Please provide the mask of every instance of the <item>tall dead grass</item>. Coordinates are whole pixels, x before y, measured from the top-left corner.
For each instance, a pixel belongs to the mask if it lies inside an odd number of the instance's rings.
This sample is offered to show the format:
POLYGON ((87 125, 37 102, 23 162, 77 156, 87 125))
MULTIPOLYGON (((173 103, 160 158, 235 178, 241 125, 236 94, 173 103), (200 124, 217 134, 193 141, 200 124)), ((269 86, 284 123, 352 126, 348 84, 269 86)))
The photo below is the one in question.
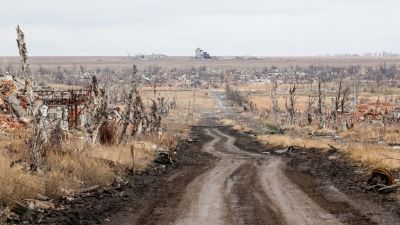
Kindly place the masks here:
MULTIPOLYGON (((156 146, 164 146, 172 150, 176 143, 176 139, 174 135, 170 134, 164 134, 161 140, 158 135, 150 135, 142 140, 134 141, 121 145, 102 145, 90 147, 85 145, 84 142, 77 139, 63 141, 62 145, 62 149, 48 149, 41 171, 34 173, 29 171, 25 155, 27 150, 20 147, 24 145, 18 140, 13 140, 13 144, 5 144, 0 146, 0 204, 8 205, 14 201, 18 201, 29 198, 34 198, 39 194, 54 198, 58 196, 72 194, 86 187, 97 185, 107 185, 112 183, 116 175, 115 172, 121 172, 112 166, 117 164, 119 168, 127 168, 135 170, 143 170, 154 161, 156 146), (18 163, 12 163, 16 161, 17 159, 18 163)), ((173 152, 171 156, 173 159, 173 152)))
POLYGON ((334 142, 327 139, 321 139, 305 138, 295 137, 287 135, 260 135, 262 136, 258 136, 259 141, 263 143, 269 144, 275 146, 285 147, 294 146, 299 146, 305 148, 316 148, 324 150, 326 150, 330 148, 328 144, 335 145, 334 142))
POLYGON ((223 125, 230 126, 235 130, 244 132, 252 130, 246 125, 246 124, 240 121, 237 121, 230 119, 225 118, 220 120, 223 125))
POLYGON ((44 178, 45 180, 45 195, 52 196, 57 196, 61 194, 68 194, 83 187, 98 185, 107 185, 112 182, 114 175, 111 167, 104 161, 95 158, 89 157, 85 154, 71 153, 73 154, 56 154, 54 153, 47 156, 47 162, 48 170, 44 178))
POLYGON ((385 127, 378 125, 372 125, 362 124, 360 125, 356 125, 353 129, 345 131, 342 131, 339 133, 341 137, 346 138, 351 138, 365 143, 369 142, 373 142, 382 141, 386 143, 398 143, 400 140, 400 128, 396 127, 385 127))
POLYGON ((400 151, 382 145, 374 144, 370 144, 350 143, 345 146, 345 148, 350 154, 352 159, 356 161, 361 162, 363 166, 370 167, 381 167, 393 170, 400 168, 400 151))
POLYGON ((400 150, 395 149, 381 144, 363 143, 356 143, 352 142, 348 143, 341 143, 335 142, 329 139, 319 138, 297 138, 287 135, 263 135, 258 137, 261 143, 269 144, 275 146, 287 147, 292 146, 300 146, 304 148, 313 148, 320 149, 323 151, 329 150, 330 148, 329 144, 336 147, 350 156, 353 161, 361 163, 363 166, 372 168, 381 167, 393 170, 400 168, 400 150))
POLYGON ((39 193, 41 191, 42 183, 40 179, 36 176, 28 173, 19 167, 10 167, 12 160, 8 157, 3 154, 0 154, 0 203, 6 204, 10 204, 14 201, 27 198, 31 198, 35 196, 35 193, 39 193))
POLYGON ((147 141, 138 141, 132 142, 122 145, 104 146, 99 146, 96 148, 91 149, 88 153, 90 157, 108 160, 128 168, 132 168, 134 170, 142 170, 148 166, 149 164, 153 162, 154 158, 154 143, 147 141), (133 151, 131 150, 133 146, 133 151))

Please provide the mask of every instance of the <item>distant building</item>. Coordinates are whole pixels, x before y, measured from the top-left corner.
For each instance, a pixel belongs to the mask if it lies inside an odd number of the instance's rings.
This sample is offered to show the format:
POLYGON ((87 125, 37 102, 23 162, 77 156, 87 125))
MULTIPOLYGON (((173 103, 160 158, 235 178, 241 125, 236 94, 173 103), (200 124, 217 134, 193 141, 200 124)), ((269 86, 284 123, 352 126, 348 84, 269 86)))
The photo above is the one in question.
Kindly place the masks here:
POLYGON ((197 48, 195 51, 195 58, 198 59, 211 59, 211 57, 208 52, 201 50, 203 49, 197 48))

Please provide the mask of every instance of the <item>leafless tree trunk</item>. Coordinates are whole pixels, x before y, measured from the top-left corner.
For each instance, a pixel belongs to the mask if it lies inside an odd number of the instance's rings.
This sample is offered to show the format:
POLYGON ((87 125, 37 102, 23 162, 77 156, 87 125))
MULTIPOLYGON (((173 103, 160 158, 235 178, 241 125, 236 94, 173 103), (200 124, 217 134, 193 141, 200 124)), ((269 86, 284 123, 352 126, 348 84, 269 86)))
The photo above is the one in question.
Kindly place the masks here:
POLYGON ((92 103, 85 105, 85 132, 87 137, 87 141, 91 144, 95 144, 97 142, 100 129, 107 119, 107 115, 108 99, 104 89, 99 89, 96 76, 93 76, 92 80, 91 89, 92 103))
POLYGON ((323 102, 321 86, 321 81, 319 81, 318 84, 318 108, 319 124, 319 129, 323 129, 325 126, 325 124, 323 112, 323 102))
POLYGON ((33 86, 32 88, 33 78, 29 72, 28 56, 28 52, 27 50, 23 32, 18 25, 16 29, 17 33, 17 43, 19 51, 19 53, 21 61, 21 71, 22 71, 25 83, 24 91, 26 95, 28 102, 28 114, 32 116, 33 112, 32 113, 33 93, 33 86))
POLYGON ((128 126, 130 122, 130 119, 132 107, 134 97, 131 91, 130 91, 128 95, 128 101, 126 106, 125 109, 124 115, 122 121, 123 121, 121 134, 120 135, 119 142, 123 142, 124 138, 125 139, 128 126))
POLYGON ((353 108, 355 109, 358 103, 358 94, 360 83, 360 75, 358 74, 355 79, 353 86, 353 93, 354 97, 353 102, 353 108))
POLYGON ((310 91, 308 99, 307 112, 307 117, 308 125, 311 125, 312 123, 313 118, 312 117, 312 106, 314 105, 316 98, 317 97, 313 97, 311 96, 312 90, 312 85, 311 83, 310 91))
POLYGON ((279 110, 278 99, 278 95, 277 91, 278 89, 278 85, 276 81, 274 81, 273 84, 270 95, 271 95, 272 102, 271 111, 273 115, 274 120, 276 124, 279 122, 277 122, 279 110))
POLYGON ((33 135, 31 141, 31 166, 30 166, 33 171, 35 171, 41 167, 43 155, 44 153, 44 148, 46 144, 48 141, 48 129, 47 112, 48 108, 46 105, 42 105, 42 106, 39 111, 39 113, 35 118, 33 135))
MULTIPOLYGON (((34 128, 33 135, 31 139, 31 169, 35 171, 41 167, 42 159, 44 152, 44 147, 48 140, 47 127, 47 112, 48 106, 43 105, 40 110, 33 122, 34 124, 34 128)), ((32 85, 33 79, 29 72, 28 53, 23 32, 18 25, 16 29, 17 33, 17 39, 16 39, 19 51, 20 58, 21 64, 21 69, 25 83, 24 92, 27 99, 28 107, 28 115, 33 116, 33 112, 32 108, 33 104, 33 90, 32 85)))
POLYGON ((295 113, 295 93, 296 87, 294 84, 292 89, 291 87, 289 90, 289 100, 290 102, 288 106, 287 97, 286 100, 286 109, 289 115, 289 120, 291 125, 294 125, 295 121, 294 115, 295 113))
POLYGON ((341 81, 340 81, 337 95, 334 100, 333 105, 334 103, 334 108, 332 113, 334 126, 336 129, 337 125, 337 119, 339 112, 339 108, 340 110, 340 114, 343 114, 345 110, 346 100, 347 102, 349 92, 349 88, 347 88, 343 90, 342 83, 341 81))

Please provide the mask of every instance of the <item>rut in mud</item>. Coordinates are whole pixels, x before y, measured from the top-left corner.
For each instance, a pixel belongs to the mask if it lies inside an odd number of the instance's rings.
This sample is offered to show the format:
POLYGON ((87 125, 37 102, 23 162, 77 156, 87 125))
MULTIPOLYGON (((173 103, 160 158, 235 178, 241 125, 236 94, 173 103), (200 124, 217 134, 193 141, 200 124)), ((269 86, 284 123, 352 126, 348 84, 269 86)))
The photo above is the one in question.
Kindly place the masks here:
POLYGON ((218 160, 214 167, 198 177, 188 185, 179 208, 176 221, 172 223, 177 225, 192 224, 204 225, 209 224, 323 224, 328 220, 330 224, 341 224, 334 216, 321 208, 285 176, 283 169, 284 162, 277 156, 268 156, 244 151, 235 146, 233 137, 215 129, 205 131, 214 139, 202 148, 207 152, 216 156, 218 160))
MULTIPOLYGON (((381 203, 370 201, 368 193, 361 193, 355 196, 343 193, 332 184, 326 181, 320 185, 303 169, 304 163, 289 157, 258 153, 253 151, 256 145, 250 138, 222 127, 195 127, 193 135, 197 137, 198 142, 187 145, 177 154, 180 158, 180 168, 167 168, 166 172, 151 173, 133 177, 128 186, 122 188, 126 196, 121 199, 114 195, 109 197, 102 192, 89 198, 83 198, 78 202, 65 205, 65 210, 44 213, 42 222, 31 224, 89 224, 120 225, 172 225, 176 224, 193 225, 226 225, 296 224, 398 224, 398 217, 394 210, 388 210, 381 203), (149 184, 143 186, 143 179, 149 184)), ((260 153, 269 150, 259 144, 260 153)), ((306 161, 315 160, 309 157, 306 161)))

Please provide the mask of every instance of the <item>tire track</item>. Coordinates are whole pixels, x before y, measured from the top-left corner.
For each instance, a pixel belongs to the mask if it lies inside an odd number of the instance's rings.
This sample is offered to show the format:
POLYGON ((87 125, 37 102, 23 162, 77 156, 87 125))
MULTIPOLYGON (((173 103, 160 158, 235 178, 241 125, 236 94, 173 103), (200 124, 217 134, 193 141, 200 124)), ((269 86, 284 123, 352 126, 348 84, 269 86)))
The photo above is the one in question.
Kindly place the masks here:
POLYGON ((223 156, 227 155, 221 151, 217 151, 215 147, 216 143, 220 141, 222 137, 214 134, 207 129, 206 133, 215 138, 203 147, 204 151, 208 152, 220 158, 213 168, 195 179, 194 181, 190 183, 186 189, 184 196, 179 208, 180 215, 174 224, 179 225, 185 225, 189 224, 194 225, 226 224, 227 218, 227 205, 225 202, 225 194, 230 192, 227 188, 226 182, 227 178, 231 174, 245 161, 241 160, 235 160, 227 159, 223 156))
POLYGON ((259 169, 259 174, 262 174, 261 183, 264 189, 273 202, 279 209, 286 223, 292 225, 305 225, 303 224, 316 225, 327 224, 327 220, 332 225, 342 224, 335 216, 325 211, 297 186, 290 181, 285 175, 283 170, 283 161, 279 158, 275 158, 267 162, 263 162, 259 169))
POLYGON ((248 161, 240 166, 230 177, 228 182, 231 187, 231 192, 229 195, 229 212, 232 217, 231 224, 238 224, 242 225, 253 224, 285 224, 277 208, 273 206, 271 201, 263 190, 258 175, 257 167, 255 166, 253 162, 248 161))
POLYGON ((299 188, 286 177, 283 170, 284 164, 280 158, 272 156, 265 156, 258 154, 244 151, 234 145, 235 138, 216 129, 205 129, 206 133, 214 139, 203 146, 203 150, 219 158, 213 167, 190 183, 187 187, 182 201, 177 211, 179 215, 173 224, 180 225, 196 225, 253 224, 257 225, 264 224, 300 224, 326 224, 327 220, 331 224, 341 224, 335 216, 327 212, 320 207, 299 188))

